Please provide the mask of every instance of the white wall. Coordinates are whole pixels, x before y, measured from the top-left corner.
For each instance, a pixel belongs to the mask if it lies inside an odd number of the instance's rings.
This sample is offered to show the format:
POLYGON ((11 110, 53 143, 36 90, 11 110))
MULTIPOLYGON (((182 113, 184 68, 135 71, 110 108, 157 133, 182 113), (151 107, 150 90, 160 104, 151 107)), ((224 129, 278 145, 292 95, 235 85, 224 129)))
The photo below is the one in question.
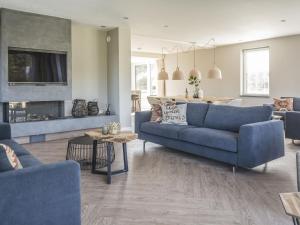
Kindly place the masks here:
POLYGON ((108 45, 108 100, 112 107, 112 111, 118 115, 120 120, 121 126, 125 128, 131 127, 131 91, 131 49, 130 28, 116 28, 108 32, 108 35, 112 38, 108 45))
POLYGON ((106 32, 100 30, 94 27, 85 25, 76 24, 72 24, 72 86, 73 84, 72 93, 72 98, 82 98, 88 100, 97 100, 101 103, 106 104, 107 102, 107 53, 106 32))
MULTIPOLYGON (((216 48, 216 63, 222 71, 223 76, 223 80, 210 80, 206 78, 208 70, 212 67, 213 61, 213 52, 211 49, 205 50, 198 50, 196 53, 196 63, 202 74, 202 78, 201 87, 204 91, 204 95, 209 96, 221 96, 236 97, 240 98, 240 63, 241 51, 245 49, 270 46, 270 98, 252 97, 243 97, 245 105, 255 105, 265 103, 272 102, 272 97, 289 96, 300 96, 300 90, 299 86, 300 82, 300 35, 292 36, 245 43, 220 47, 216 48)), ((186 87, 187 87, 191 90, 186 81, 171 81, 167 81, 167 95, 183 95, 186 87)), ((186 76, 193 67, 193 52, 180 53, 179 60, 179 65, 186 76)), ((176 67, 176 54, 171 54, 166 56, 166 68, 169 74, 171 80, 172 74, 176 67)))
POLYGON ((131 33, 129 28, 119 28, 119 80, 120 86, 119 84, 120 97, 119 95, 120 101, 120 122, 123 127, 131 127, 131 33))

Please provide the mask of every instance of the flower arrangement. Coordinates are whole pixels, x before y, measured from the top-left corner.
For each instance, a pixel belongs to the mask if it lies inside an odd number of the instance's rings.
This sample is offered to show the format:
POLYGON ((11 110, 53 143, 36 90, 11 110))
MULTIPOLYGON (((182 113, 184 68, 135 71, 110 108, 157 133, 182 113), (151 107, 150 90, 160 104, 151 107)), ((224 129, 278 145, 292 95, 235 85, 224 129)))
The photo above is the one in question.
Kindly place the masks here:
POLYGON ((120 131, 121 127, 120 123, 114 122, 113 122, 109 124, 109 133, 112 134, 118 134, 120 131))
POLYGON ((190 75, 188 79, 188 84, 194 86, 194 91, 193 98, 199 98, 199 94, 200 88, 199 86, 201 81, 198 76, 194 75, 190 75))

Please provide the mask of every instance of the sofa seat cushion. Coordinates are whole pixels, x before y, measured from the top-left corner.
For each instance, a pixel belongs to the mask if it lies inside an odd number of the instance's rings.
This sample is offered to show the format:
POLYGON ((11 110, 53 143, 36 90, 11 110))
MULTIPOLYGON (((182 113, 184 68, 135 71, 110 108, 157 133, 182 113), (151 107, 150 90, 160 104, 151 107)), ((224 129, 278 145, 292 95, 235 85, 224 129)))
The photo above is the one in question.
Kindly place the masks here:
POLYGON ((178 139, 179 132, 188 128, 192 128, 194 126, 186 125, 168 124, 162 124, 154 122, 145 122, 141 124, 141 126, 140 131, 146 133, 150 134, 164 137, 169 138, 178 139))
POLYGON ((30 153, 22 146, 14 141, 10 139, 6 139, 4 140, 0 140, 0 143, 3 144, 8 145, 15 153, 18 157, 22 155, 30 155, 30 153))
POLYGON ((42 165, 42 163, 32 155, 23 155, 18 157, 23 167, 23 168, 35 166, 42 165))
POLYGON ((179 132, 179 139, 188 142, 204 146, 223 150, 233 152, 237 152, 237 143, 238 133, 228 131, 212 129, 208 128, 189 128, 183 130, 179 132))

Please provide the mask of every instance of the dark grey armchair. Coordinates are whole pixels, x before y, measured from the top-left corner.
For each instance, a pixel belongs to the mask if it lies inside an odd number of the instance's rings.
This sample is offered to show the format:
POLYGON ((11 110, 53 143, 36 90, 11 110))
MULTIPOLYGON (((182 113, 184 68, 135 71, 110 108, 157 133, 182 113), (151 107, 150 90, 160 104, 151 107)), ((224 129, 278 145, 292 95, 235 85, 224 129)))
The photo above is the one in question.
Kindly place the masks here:
POLYGON ((294 111, 289 111, 285 113, 285 134, 286 138, 288 138, 292 139, 293 143, 296 144, 295 141, 296 140, 300 140, 300 98, 294 98, 293 103, 293 105, 294 111))

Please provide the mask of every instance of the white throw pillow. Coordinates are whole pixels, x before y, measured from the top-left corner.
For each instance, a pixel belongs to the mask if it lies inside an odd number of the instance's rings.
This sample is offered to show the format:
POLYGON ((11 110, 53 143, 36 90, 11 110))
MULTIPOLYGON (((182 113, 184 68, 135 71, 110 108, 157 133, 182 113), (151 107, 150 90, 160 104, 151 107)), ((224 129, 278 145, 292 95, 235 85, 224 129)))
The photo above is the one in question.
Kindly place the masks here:
POLYGON ((175 104, 171 104, 165 103, 167 104, 161 104, 162 112, 162 124, 170 124, 187 125, 186 114, 187 104, 181 104, 177 105, 175 104))

